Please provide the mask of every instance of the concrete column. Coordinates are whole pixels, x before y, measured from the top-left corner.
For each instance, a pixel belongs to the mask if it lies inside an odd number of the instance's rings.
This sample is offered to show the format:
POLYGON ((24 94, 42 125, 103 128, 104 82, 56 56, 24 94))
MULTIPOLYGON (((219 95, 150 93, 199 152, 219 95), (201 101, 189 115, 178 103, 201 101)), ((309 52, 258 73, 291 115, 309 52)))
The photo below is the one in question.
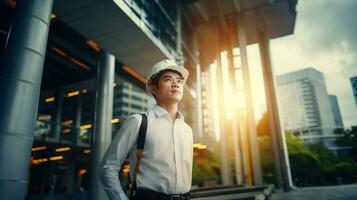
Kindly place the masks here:
POLYGON ((221 172, 222 184, 225 185, 232 185, 232 181, 231 170, 229 163, 229 156, 227 138, 226 133, 227 133, 226 129, 226 125, 225 106, 223 80, 223 73, 222 68, 221 57, 220 52, 218 52, 217 63, 217 84, 218 92, 219 98, 218 96, 219 110, 220 139, 221 153, 221 172))
POLYGON ((195 59, 193 64, 196 68, 196 94, 197 116, 197 120, 198 134, 200 138, 203 137, 203 127, 202 100, 202 96, 201 77, 201 67, 200 63, 198 63, 200 59, 199 56, 199 54, 197 46, 197 36, 194 32, 192 38, 193 42, 193 53, 194 59, 195 59))
POLYGON ((237 184, 240 185, 244 183, 243 180, 243 171, 241 159, 242 153, 241 153, 239 145, 240 141, 239 137, 240 133, 239 125, 238 120, 238 114, 236 111, 233 113, 232 122, 232 131, 233 135, 232 140, 233 138, 234 157, 235 164, 236 180, 237 184))
POLYGON ((246 118, 244 115, 244 110, 240 109, 239 109, 237 114, 238 116, 236 117, 240 120, 237 120, 239 133, 238 136, 238 141, 240 153, 240 157, 242 168, 242 183, 246 185, 251 185, 250 181, 251 161, 250 153, 248 145, 249 141, 247 138, 246 127, 244 126, 246 123, 246 118))
MULTIPOLYGON (((238 115, 238 109, 234 108, 232 115, 231 124, 232 125, 233 143, 234 157, 235 165, 236 179, 236 183, 239 185, 243 184, 243 177, 242 158, 241 160, 242 155, 240 149, 240 142, 241 142, 239 138, 240 132, 240 125, 238 121, 239 120, 238 115)), ((233 50, 230 44, 228 44, 227 53, 228 61, 229 65, 230 81, 233 94, 231 95, 235 95, 239 92, 238 91, 236 83, 235 68, 233 59, 233 50)))
POLYGON ((250 148, 252 165, 254 185, 259 185, 263 184, 262 173, 259 151, 258 141, 255 120, 254 116, 253 101, 251 92, 251 88, 249 74, 249 70, 247 52, 246 48, 247 44, 245 30, 244 19, 242 14, 237 17, 237 33, 238 37, 237 40, 239 45, 241 56, 242 68, 244 85, 245 97, 247 112, 249 139, 250 148))
MULTIPOLYGON (((240 132, 240 127, 238 115, 238 109, 234 108, 231 121, 232 130, 233 138, 232 136, 233 142, 233 146, 235 166, 236 178, 236 183, 240 185, 244 183, 243 180, 243 174, 244 174, 242 166, 242 155, 240 149, 240 142, 241 142, 239 138, 240 132)), ((236 84, 236 70, 234 64, 233 48, 232 47, 231 40, 228 40, 227 43, 227 50, 226 48, 229 67, 228 71, 230 75, 229 78, 233 96, 237 94, 238 92, 238 88, 236 84)))
POLYGON ((75 132, 73 134, 73 140, 74 144, 78 144, 80 132, 81 121, 82 115, 82 107, 83 95, 84 94, 80 93, 77 98, 76 114, 75 117, 73 127, 74 125, 75 132))
POLYGON ((277 188, 283 188, 285 192, 292 188, 292 182, 291 178, 289 160, 286 146, 285 135, 281 128, 280 123, 279 115, 274 82, 273 73, 271 66, 270 58, 269 45, 269 40, 265 37, 264 33, 258 31, 259 45, 262 67, 263 71, 264 83, 266 94, 267 109, 268 113, 269 123, 269 131, 271 135, 272 147, 273 147, 274 161, 276 181, 277 188))
POLYGON ((31 150, 33 139, 33 133, 35 128, 42 75, 50 22, 50 15, 52 10, 53 0, 42 1, 40 0, 34 0, 30 1, 17 1, 15 12, 15 16, 8 39, 6 47, 0 65, 0 89, 1 93, 0 104, 0 199, 14 200, 21 199, 25 199, 27 184, 31 150))
POLYGON ((61 124, 62 112, 64 96, 63 92, 61 88, 57 88, 55 92, 55 106, 56 104, 54 116, 53 120, 51 120, 52 124, 51 125, 51 131, 50 138, 48 138, 52 141, 59 142, 59 140, 61 136, 61 124))
POLYGON ((200 64, 195 64, 196 66, 196 96, 197 114, 198 134, 200 138, 203 137, 203 127, 202 122, 203 124, 202 115, 202 107, 201 86, 201 68, 200 64))
POLYGON ((101 161, 111 141, 112 135, 112 123, 111 123, 113 108, 113 86, 115 70, 115 57, 111 54, 102 51, 100 57, 97 75, 96 100, 95 122, 94 127, 94 131, 92 137, 92 153, 91 172, 90 170, 91 176, 89 198, 94 200, 101 199, 108 199, 99 180, 98 173, 98 168, 101 161))

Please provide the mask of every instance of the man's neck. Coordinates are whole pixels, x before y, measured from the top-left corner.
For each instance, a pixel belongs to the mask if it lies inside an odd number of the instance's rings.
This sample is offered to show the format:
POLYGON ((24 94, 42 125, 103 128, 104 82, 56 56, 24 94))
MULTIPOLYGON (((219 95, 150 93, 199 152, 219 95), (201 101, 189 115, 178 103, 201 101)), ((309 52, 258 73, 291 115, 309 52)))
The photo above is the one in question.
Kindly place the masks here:
POLYGON ((178 112, 178 104, 166 104, 158 103, 158 105, 167 111, 172 119, 175 120, 177 118, 178 112))

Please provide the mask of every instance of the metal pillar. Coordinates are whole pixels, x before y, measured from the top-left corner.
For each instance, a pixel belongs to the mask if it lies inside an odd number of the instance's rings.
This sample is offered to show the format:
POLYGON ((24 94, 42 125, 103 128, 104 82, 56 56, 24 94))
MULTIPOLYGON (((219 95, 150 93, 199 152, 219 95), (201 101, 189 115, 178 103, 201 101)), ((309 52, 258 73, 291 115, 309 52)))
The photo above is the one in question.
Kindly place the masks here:
POLYGON ((246 118, 244 115, 244 110, 240 109, 239 109, 237 114, 239 119, 237 122, 238 124, 238 128, 239 132, 238 137, 239 145, 239 149, 241 153, 241 157, 240 158, 242 166, 242 172, 243 174, 242 179, 242 183, 246 185, 252 185, 250 176, 251 168, 251 161, 250 152, 248 146, 249 141, 247 138, 246 129, 247 128, 243 125, 246 124, 246 118))
MULTIPOLYGON (((240 130, 240 126, 238 114, 238 109, 234 108, 232 115, 231 124, 232 126, 233 142, 234 160, 236 176, 236 181, 237 185, 241 185, 244 184, 244 170, 242 166, 243 160, 241 159, 242 157, 242 152, 240 148, 241 141, 239 137, 241 134, 240 130)), ((227 54, 229 66, 230 79, 230 83, 232 88, 233 95, 237 95, 238 89, 236 82, 237 77, 236 76, 236 70, 234 65, 233 46, 232 42, 231 41, 231 35, 228 31, 227 35, 228 33, 229 38, 227 42, 227 54)))
POLYGON ((197 36, 194 32, 192 38, 193 42, 193 48, 194 64, 196 68, 196 93, 197 115, 197 120, 198 134, 200 138, 203 137, 203 127, 202 100, 202 96, 201 91, 202 93, 202 89, 201 84, 202 86, 201 79, 201 66, 199 62, 198 64, 199 59, 199 55, 197 47, 197 36))
MULTIPOLYGON (((234 159, 235 163, 236 181, 237 185, 241 185, 244 183, 243 180, 243 172, 241 154, 242 156, 239 145, 241 141, 240 141, 239 137, 240 133, 240 127, 238 115, 238 109, 234 109, 233 111, 233 115, 231 121, 232 126, 233 142, 234 159)), ((235 70, 233 58, 233 50, 231 46, 230 41, 228 41, 227 55, 229 64, 230 80, 230 81, 232 88, 233 95, 237 94, 237 87, 236 83, 235 70)))
POLYGON ((232 126, 233 140, 234 156, 235 166, 236 178, 236 182, 238 185, 242 185, 243 183, 243 171, 241 159, 241 152, 239 146, 240 141, 239 136, 241 134, 239 128, 238 118, 237 114, 238 115, 237 111, 234 111, 232 119, 232 126))
POLYGON ((51 120, 53 124, 51 124, 51 131, 50 140, 55 142, 59 142, 60 141, 61 133, 61 124, 62 112, 64 96, 63 92, 61 88, 57 88, 55 92, 55 97, 56 109, 54 115, 55 115, 53 120, 51 120))
POLYGON ((223 81, 223 73, 222 68, 220 51, 218 52, 217 63, 217 78, 218 92, 221 96, 218 99, 219 107, 220 135, 221 157, 221 172, 222 184, 225 185, 232 185, 231 169, 229 164, 228 143, 227 144, 226 129, 225 108, 224 92, 223 81))
POLYGON ((84 94, 80 93, 77 98, 76 114, 75 116, 74 125, 75 133, 73 133, 74 144, 79 144, 80 129, 81 123, 82 113, 82 109, 83 95, 84 94))
POLYGON ((203 137, 203 133, 202 116, 202 104, 201 89, 202 91, 201 84, 201 68, 200 64, 195 64, 196 66, 196 95, 197 113, 198 134, 200 138, 203 137))
POLYGON ((33 0, 31 1, 17 1, 15 18, 10 32, 1 65, 0 80, 0 90, 2 93, 0 100, 0 199, 14 200, 21 199, 25 199, 27 184, 31 150, 36 119, 44 61, 52 8, 53 0, 42 1, 40 0, 33 0))
POLYGON ((284 133, 281 128, 278 110, 273 73, 271 66, 269 48, 269 40, 265 37, 264 33, 258 31, 259 45, 262 67, 263 71, 264 83, 266 94, 267 107, 269 122, 269 131, 271 135, 272 144, 274 157, 274 163, 275 169, 276 183, 278 188, 283 188, 285 192, 292 188, 292 182, 291 178, 289 162, 286 145, 285 137, 284 133))
POLYGON ((253 103, 251 91, 250 81, 249 74, 249 70, 246 46, 247 44, 245 30, 244 19, 242 14, 237 17, 237 32, 238 38, 237 38, 239 45, 241 56, 242 68, 244 84, 245 98, 246 102, 247 112, 248 127, 251 156, 253 175, 254 185, 261 185, 263 184, 261 164, 260 161, 258 141, 255 121, 254 114, 253 103))
POLYGON ((108 199, 99 180, 98 173, 98 168, 106 150, 111 142, 112 138, 112 123, 111 123, 113 107, 113 87, 115 68, 115 57, 111 54, 101 51, 97 75, 96 102, 94 132, 92 136, 92 150, 91 175, 89 198, 94 200, 101 199, 108 199))

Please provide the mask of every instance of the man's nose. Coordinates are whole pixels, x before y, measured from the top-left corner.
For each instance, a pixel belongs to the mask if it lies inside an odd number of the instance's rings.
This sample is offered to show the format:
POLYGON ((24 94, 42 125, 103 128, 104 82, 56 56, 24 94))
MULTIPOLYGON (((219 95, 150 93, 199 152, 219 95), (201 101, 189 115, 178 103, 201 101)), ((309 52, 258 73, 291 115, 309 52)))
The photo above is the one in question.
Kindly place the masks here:
POLYGON ((179 86, 178 81, 175 81, 174 79, 172 86, 172 87, 176 87, 179 88, 179 86))

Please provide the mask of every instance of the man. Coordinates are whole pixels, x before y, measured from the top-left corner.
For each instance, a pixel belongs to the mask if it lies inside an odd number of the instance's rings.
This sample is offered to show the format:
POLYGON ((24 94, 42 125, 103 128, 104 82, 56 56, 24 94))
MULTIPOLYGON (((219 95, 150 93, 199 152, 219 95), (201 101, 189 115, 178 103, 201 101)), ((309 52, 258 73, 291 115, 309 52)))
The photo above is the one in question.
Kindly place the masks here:
MULTIPOLYGON (((147 117, 147 128, 145 145, 136 180, 137 186, 134 197, 136 200, 189 199, 189 192, 191 185, 192 174, 193 144, 192 131, 190 127, 184 122, 184 118, 178 110, 178 105, 183 97, 183 89, 189 73, 185 68, 179 66, 174 62, 170 60, 164 60, 153 66, 152 71, 148 79, 146 86, 147 92, 155 98, 157 105, 151 110, 145 113, 147 117)), ((136 145, 138 137, 138 133, 142 118, 138 113, 129 117, 123 124, 121 128, 109 147, 102 161, 100 169, 100 177, 104 188, 110 199, 121 200, 127 200, 128 198, 123 191, 119 181, 118 172, 127 154, 129 153, 130 159, 130 173, 133 178, 136 156, 136 145)))

